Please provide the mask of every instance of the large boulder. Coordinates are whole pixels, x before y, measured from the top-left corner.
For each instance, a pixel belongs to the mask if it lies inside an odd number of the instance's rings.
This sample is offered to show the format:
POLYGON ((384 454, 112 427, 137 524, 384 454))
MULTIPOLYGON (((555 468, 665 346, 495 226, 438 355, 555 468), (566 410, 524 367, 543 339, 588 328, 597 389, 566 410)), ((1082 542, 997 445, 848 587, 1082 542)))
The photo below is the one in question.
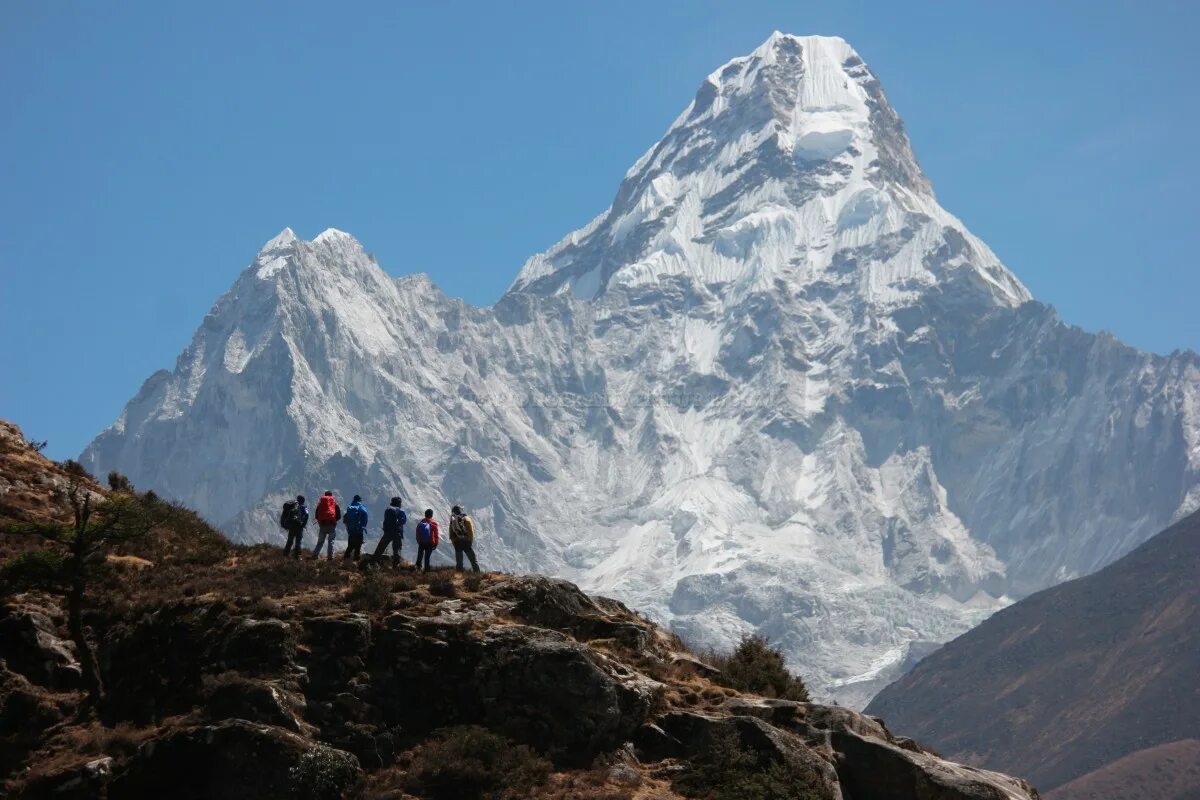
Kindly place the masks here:
POLYGON ((838 771, 846 796, 852 800, 886 797, 890 800, 1035 800, 1040 795, 1025 781, 1002 774, 947 761, 918 749, 907 749, 895 744, 847 731, 833 733, 832 739, 838 771))
POLYGON ((384 719, 412 733, 454 724, 481 724, 546 752, 560 762, 586 762, 603 750, 615 748, 628 739, 649 715, 662 686, 561 633, 523 625, 492 625, 479 632, 468 617, 410 618, 397 614, 377 633, 371 656, 372 706, 383 711, 384 719))
POLYGON ((616 747, 628 739, 649 716, 659 685, 554 631, 522 626, 492 627, 480 640, 481 655, 475 677, 485 724, 515 740, 535 746, 560 762, 585 763, 598 753, 616 747))
POLYGON ((345 614, 310 618, 303 621, 304 639, 309 653, 302 661, 307 673, 310 693, 319 697, 332 696, 345 691, 346 687, 358 679, 365 669, 372 644, 371 620, 360 614, 345 614))
POLYGON ((305 732, 305 727, 300 719, 305 703, 302 697, 275 682, 231 676, 213 681, 207 693, 205 711, 212 720, 239 719, 273 725, 295 732, 305 732))
MULTIPOLYGON (((752 771, 761 772, 775 767, 787 781, 806 788, 813 800, 843 800, 838 775, 832 764, 808 747, 802 739, 753 716, 717 716, 692 712, 676 711, 662 715, 655 723, 640 730, 635 741, 639 756, 648 760, 681 759, 703 765, 714 760, 725 746, 734 748, 753 760, 752 771)), ((720 772, 707 779, 720 780, 720 772)))
POLYGON ((570 582, 538 575, 513 577, 498 583, 486 590, 484 595, 511 602, 511 613, 529 624, 549 628, 570 634, 581 641, 596 639, 614 639, 634 649, 644 649, 654 638, 651 624, 638 622, 630 611, 618 602, 604 598, 592 598, 570 582))
POLYGON ((883 797, 893 800, 1034 800, 1039 795, 1026 781, 1008 776, 947 761, 907 739, 893 736, 878 719, 845 708, 800 703, 796 714, 789 726, 805 737, 811 745, 832 752, 844 793, 849 800, 883 797))
POLYGON ((281 620, 234 616, 223 603, 202 604, 176 603, 110 627, 100 647, 100 664, 107 691, 105 714, 110 719, 147 723, 203 704, 205 678, 233 671, 248 677, 270 677, 295 674, 297 646, 291 625, 281 620))
MULTIPOLYGON (((311 742, 300 736, 277 727, 240 720, 227 720, 219 723, 180 730, 143 744, 135 756, 111 782, 107 795, 113 800, 159 800, 167 796, 174 800, 257 800, 261 798, 305 796, 303 758, 315 748, 311 742)), ((344 763, 353 758, 345 754, 336 761, 344 763)))
POLYGON ((59 636, 53 617, 61 616, 61 611, 56 606, 25 603, 7 603, 0 607, 0 658, 6 662, 8 669, 21 674, 34 683, 51 688, 68 688, 80 686, 82 671, 75 655, 75 647, 73 643, 59 636))

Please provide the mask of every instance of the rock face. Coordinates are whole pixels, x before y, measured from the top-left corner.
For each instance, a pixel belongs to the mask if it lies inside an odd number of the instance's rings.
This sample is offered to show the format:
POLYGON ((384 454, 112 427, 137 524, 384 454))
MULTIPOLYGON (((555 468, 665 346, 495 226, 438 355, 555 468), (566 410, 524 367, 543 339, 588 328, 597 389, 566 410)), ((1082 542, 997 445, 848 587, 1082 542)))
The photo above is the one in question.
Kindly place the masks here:
POLYGON ((112 468, 200 511, 239 542, 276 540, 278 506, 298 490, 360 492, 376 510, 397 492, 423 506, 467 505, 483 533, 478 546, 490 566, 559 575, 621 599, 701 645, 727 647, 753 629, 782 646, 819 695, 858 705, 934 644, 953 638, 1014 598, 1104 566, 1196 506, 1200 444, 1196 354, 1151 355, 1065 325, 938 202, 874 73, 842 39, 775 35, 747 57, 734 59, 710 75, 669 131, 628 171, 607 211, 525 265, 504 297, 492 308, 473 308, 445 296, 423 276, 391 278, 350 235, 331 229, 306 242, 286 230, 268 243, 208 315, 172 370, 155 373, 81 458, 98 475, 112 468))
POLYGON ((62 611, 55 606, 51 608, 59 620, 52 620, 45 607, 7 604, 0 606, 0 638, 4 643, 0 654, 11 668, 39 684, 52 687, 77 687, 81 685, 82 670, 75 656, 74 645, 68 640, 60 637, 57 632, 63 619, 62 611))
POLYGON ((949 757, 1027 776, 1042 790, 1052 790, 1096 771, 1095 784, 1109 787, 1104 797, 1143 797, 1141 774, 1154 772, 1163 797, 1171 796, 1173 777, 1183 786, 1191 763, 1158 757, 1172 750, 1170 744, 1200 739, 1200 614, 1200 515, 1195 513, 1101 571, 1036 594, 1008 608, 923 660, 913 671, 880 693, 867 710, 886 718, 893 727, 928 743, 949 757), (1124 786, 1115 783, 1122 775, 1129 779, 1124 786))
MULTIPOLYGON (((571 583, 540 577, 417 578, 404 574, 371 575, 321 564, 296 566, 279 602, 233 593, 258 590, 257 576, 281 569, 278 551, 230 549, 227 559, 200 566, 191 558, 159 563, 150 574, 130 567, 93 591, 89 621, 98 644, 107 693, 94 722, 80 706, 84 693, 59 691, 37 661, 8 660, 24 643, 0 641, 0 764, 6 772, 1 790, 16 798, 240 798, 484 797, 472 790, 424 789, 414 764, 443 731, 485 730, 533 750, 551 772, 538 779, 539 797, 633 798, 637 787, 648 787, 659 800, 701 796, 758 769, 787 785, 790 799, 1035 800, 1036 792, 1019 780, 948 763, 851 710, 747 696, 709 681, 714 671, 682 670, 680 641, 614 601, 588 597, 571 583), (370 610, 353 610, 366 585, 382 585, 370 610), (740 759, 736 777, 713 767, 730 751, 740 759)), ((438 764, 449 773, 477 774, 494 754, 482 753, 480 762, 438 764)), ((26 608, 49 601, 29 594, 26 608)))

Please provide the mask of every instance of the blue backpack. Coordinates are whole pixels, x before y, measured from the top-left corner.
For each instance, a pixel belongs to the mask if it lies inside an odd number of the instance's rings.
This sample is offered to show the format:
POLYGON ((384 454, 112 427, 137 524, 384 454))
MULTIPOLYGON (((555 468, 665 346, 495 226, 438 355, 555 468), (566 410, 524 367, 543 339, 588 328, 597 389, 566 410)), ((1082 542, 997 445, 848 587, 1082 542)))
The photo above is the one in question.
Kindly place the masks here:
POLYGON ((344 516, 345 524, 348 529, 359 530, 365 527, 367 521, 365 510, 356 504, 348 508, 344 516))
POLYGON ((430 544, 432 532, 428 521, 423 519, 416 527, 415 532, 416 539, 419 544, 426 545, 430 544))

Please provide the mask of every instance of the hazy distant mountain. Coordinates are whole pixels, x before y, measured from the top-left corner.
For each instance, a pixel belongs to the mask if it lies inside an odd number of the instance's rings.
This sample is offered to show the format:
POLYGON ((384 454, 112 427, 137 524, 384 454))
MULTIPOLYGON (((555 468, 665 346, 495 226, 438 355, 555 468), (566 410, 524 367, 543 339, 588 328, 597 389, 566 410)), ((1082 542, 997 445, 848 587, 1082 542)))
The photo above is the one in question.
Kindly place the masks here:
POLYGON ((1155 746, 1125 756, 1052 791, 1046 796, 1047 800, 1200 800, 1200 740, 1189 739, 1155 746))
POLYGON ((929 743, 946 755, 990 768, 1016 771, 1044 791, 1072 782, 1050 796, 1058 800, 1128 800, 1196 797, 1187 793, 1189 776, 1200 777, 1200 764, 1187 757, 1200 743, 1200 658, 1200 513, 1190 516, 1098 573, 1040 592, 1004 610, 922 661, 913 671, 879 693, 867 712, 884 716, 893 730, 929 743))
POLYGON ((98 473, 113 468, 194 506, 240 541, 278 538, 277 506, 296 490, 359 492, 376 508, 397 491, 419 506, 469 505, 482 529, 480 548, 489 565, 559 574, 637 605, 699 644, 726 645, 753 629, 783 646, 820 696, 859 706, 909 662, 1019 596, 1102 566, 1198 504, 1197 356, 1157 357, 1064 325, 937 201, 875 76, 842 39, 772 35, 759 49, 712 72, 667 134, 630 169, 608 211, 528 262, 494 308, 473 308, 445 296, 422 275, 392 279, 347 234, 329 230, 308 243, 286 230, 268 244, 209 314, 173 370, 156 373, 82 457, 98 473))

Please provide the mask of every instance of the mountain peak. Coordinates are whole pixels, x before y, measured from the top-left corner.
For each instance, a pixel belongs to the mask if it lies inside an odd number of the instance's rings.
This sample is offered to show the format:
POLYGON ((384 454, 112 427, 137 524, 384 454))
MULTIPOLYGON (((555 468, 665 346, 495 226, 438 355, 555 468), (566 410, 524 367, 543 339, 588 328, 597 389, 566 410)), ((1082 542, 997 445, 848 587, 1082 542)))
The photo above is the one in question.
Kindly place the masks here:
POLYGON ((1030 299, 1027 291, 987 248, 940 206, 913 153, 901 119, 888 102, 877 78, 846 40, 829 36, 798 36, 776 32, 748 55, 730 60, 706 78, 693 99, 660 140, 627 173, 609 209, 588 225, 527 262, 509 290, 544 295, 568 292, 589 300, 615 287, 644 286, 683 276, 699 287, 717 287, 725 305, 779 287, 837 286, 838 293, 884 311, 913 302, 923 291, 953 281, 988 304, 1014 306, 1030 299), (914 247, 866 250, 865 244, 884 241, 915 241, 914 247))
POLYGON ((772 61, 780 52, 787 52, 806 48, 823 57, 834 57, 839 64, 852 57, 856 58, 857 54, 848 42, 840 36, 814 35, 799 35, 787 33, 776 30, 748 56, 734 59, 729 62, 751 58, 759 58, 772 61))
POLYGON ((285 227, 281 232, 264 244, 260 250, 260 253, 267 253, 289 247, 298 241, 298 237, 290 227, 285 227))
POLYGON ((314 244, 350 241, 356 242, 353 236, 348 233, 335 228, 330 227, 325 229, 312 240, 314 244))

